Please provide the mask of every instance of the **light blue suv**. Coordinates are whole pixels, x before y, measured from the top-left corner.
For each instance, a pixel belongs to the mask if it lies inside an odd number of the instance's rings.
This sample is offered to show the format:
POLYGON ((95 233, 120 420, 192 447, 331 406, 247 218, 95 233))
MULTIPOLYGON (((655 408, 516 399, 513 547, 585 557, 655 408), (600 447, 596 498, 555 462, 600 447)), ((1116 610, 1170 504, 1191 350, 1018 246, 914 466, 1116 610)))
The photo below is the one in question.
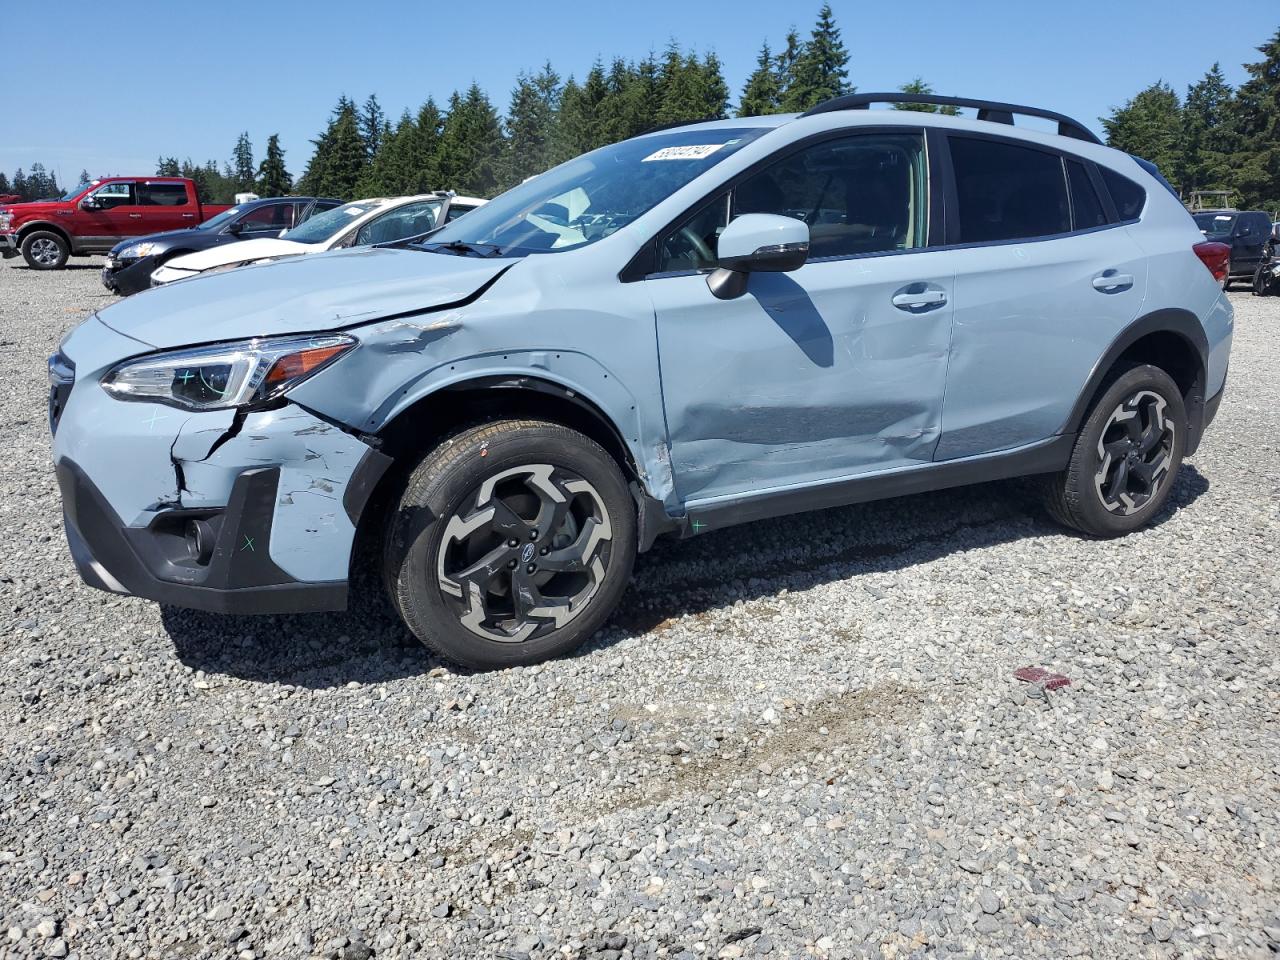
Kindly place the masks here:
POLYGON ((729 120, 661 130, 598 150, 544 173, 429 236, 386 246, 312 256, 179 282, 107 307, 74 330, 50 362, 54 452, 72 554, 88 584, 165 603, 232 613, 343 609, 357 544, 375 543, 391 598, 411 631, 446 658, 478 668, 527 663, 571 650, 602 625, 626 588, 635 554, 663 534, 692 535, 746 520, 1017 475, 1043 474, 1050 511, 1068 525, 1097 537, 1127 533, 1160 512, 1184 456, 1194 452, 1223 395, 1233 321, 1222 287, 1227 251, 1204 238, 1152 167, 1105 146, 1068 117, 1010 104, 927 98, 978 109, 977 120, 865 107, 910 96, 868 94, 835 99, 803 115, 729 120), (1015 113, 1058 122, 1057 134, 1012 125, 1015 113))

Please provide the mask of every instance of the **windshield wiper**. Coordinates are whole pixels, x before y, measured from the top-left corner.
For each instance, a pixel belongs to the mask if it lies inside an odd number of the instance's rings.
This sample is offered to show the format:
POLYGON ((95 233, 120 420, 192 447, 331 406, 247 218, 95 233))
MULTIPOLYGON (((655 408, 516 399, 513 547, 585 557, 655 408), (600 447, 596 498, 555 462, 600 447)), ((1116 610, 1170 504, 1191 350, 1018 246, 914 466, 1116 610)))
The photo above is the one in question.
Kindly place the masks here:
POLYGON ((422 249, 432 252, 446 251, 458 255, 466 255, 470 254, 482 257, 498 257, 502 255, 502 250, 499 245, 488 243, 472 243, 455 240, 447 243, 425 244, 420 245, 422 249))

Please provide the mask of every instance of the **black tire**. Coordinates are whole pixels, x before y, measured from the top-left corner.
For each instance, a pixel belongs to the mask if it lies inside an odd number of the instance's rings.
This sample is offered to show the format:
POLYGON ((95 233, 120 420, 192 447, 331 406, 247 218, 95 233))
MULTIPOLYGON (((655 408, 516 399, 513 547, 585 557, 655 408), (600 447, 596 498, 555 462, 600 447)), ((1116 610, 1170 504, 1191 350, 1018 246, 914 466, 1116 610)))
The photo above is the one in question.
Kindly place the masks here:
POLYGON ((569 652, 587 640, 605 622, 627 587, 636 552, 635 504, 614 458, 589 438, 560 424, 537 420, 503 420, 472 427, 453 436, 426 455, 410 475, 398 503, 393 505, 384 546, 383 572, 393 602, 409 630, 437 654, 466 667, 485 669, 531 664, 569 652))
POLYGON ((60 269, 64 267, 70 254, 69 244, 61 235, 51 231, 37 230, 26 235, 21 242, 21 251, 28 266, 35 270, 49 270, 60 269))
POLYGON ((1047 479, 1045 497, 1047 509, 1060 523, 1095 537, 1113 537, 1126 534, 1148 523, 1165 504, 1183 459, 1188 429, 1184 401, 1176 384, 1160 367, 1140 364, 1120 373, 1094 404, 1079 433, 1067 469, 1047 479))

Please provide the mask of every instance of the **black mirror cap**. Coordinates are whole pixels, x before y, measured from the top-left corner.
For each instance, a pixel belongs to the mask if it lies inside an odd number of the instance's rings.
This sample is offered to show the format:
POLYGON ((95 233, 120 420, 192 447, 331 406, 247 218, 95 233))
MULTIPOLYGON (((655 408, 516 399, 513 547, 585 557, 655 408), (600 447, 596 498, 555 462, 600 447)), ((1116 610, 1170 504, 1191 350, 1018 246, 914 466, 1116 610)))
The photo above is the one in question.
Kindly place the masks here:
POLYGON ((809 243, 778 244, 759 247, 750 256, 720 259, 719 266, 728 270, 748 272, 791 272, 803 266, 807 260, 809 252, 809 243))

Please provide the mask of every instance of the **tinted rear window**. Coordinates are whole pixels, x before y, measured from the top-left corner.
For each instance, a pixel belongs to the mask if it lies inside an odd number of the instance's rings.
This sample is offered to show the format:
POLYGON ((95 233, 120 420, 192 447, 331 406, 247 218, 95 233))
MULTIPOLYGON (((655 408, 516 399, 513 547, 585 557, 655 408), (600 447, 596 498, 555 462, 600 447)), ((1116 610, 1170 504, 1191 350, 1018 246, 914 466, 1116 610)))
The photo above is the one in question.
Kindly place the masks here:
POLYGON ((1073 229, 1083 230, 1105 225, 1108 221, 1104 210, 1085 165, 1078 160, 1067 160, 1067 167, 1073 206, 1073 229))
POLYGON ((1120 219, 1124 221, 1138 219, 1145 204, 1146 196, 1145 190, 1135 182, 1108 168, 1099 166, 1103 179, 1110 193, 1120 219))
POLYGON ((956 137, 949 140, 958 194, 961 243, 989 242, 1046 236, 1070 232, 1070 209, 1062 160, 1057 155, 1000 141, 956 137))

